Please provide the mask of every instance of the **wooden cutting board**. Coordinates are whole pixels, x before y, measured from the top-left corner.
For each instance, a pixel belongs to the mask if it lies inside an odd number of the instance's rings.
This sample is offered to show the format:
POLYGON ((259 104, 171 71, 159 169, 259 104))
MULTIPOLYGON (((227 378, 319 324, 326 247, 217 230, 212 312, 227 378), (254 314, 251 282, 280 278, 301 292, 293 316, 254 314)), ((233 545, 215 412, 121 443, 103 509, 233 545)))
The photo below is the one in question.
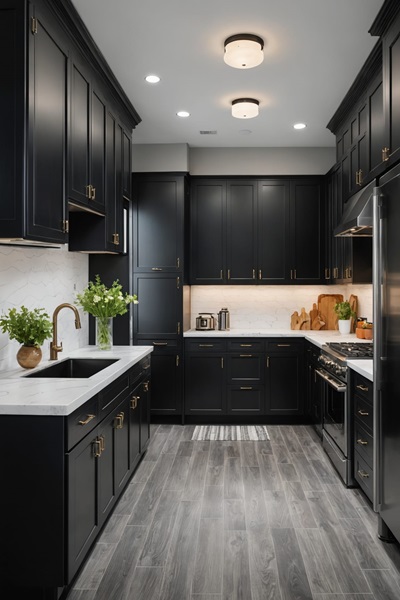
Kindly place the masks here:
POLYGON ((334 330, 338 329, 337 320, 337 316, 334 310, 334 307, 337 302, 343 302, 343 295, 339 294, 323 294, 318 296, 318 309, 322 320, 326 324, 320 329, 327 330, 334 330))
POLYGON ((357 322, 358 310, 358 298, 357 296, 352 294, 349 298, 349 301, 351 309, 356 313, 356 317, 351 319, 351 326, 350 330, 351 332, 355 332, 357 322))

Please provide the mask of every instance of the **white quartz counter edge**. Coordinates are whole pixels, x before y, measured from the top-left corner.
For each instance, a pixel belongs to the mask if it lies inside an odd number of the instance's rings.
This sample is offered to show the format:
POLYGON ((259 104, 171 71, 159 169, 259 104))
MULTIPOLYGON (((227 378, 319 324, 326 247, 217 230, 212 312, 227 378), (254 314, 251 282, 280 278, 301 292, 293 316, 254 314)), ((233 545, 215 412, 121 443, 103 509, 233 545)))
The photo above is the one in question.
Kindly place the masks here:
MULTIPOLYGON (((192 329, 184 333, 184 338, 197 338, 212 337, 232 338, 245 337, 250 338, 263 337, 263 338, 286 337, 300 337, 311 342, 320 348, 328 342, 363 342, 367 340, 358 339, 355 334, 342 335, 339 331, 323 330, 318 331, 281 329, 261 329, 257 330, 251 329, 231 329, 227 331, 214 330, 208 331, 200 331, 192 329)), ((350 368, 372 381, 373 381, 373 362, 371 358, 364 360, 349 360, 347 364, 350 368)))
POLYGON ((77 358, 102 358, 107 359, 114 358, 119 360, 113 364, 94 375, 86 379, 68 378, 26 378, 27 374, 53 364, 53 361, 42 361, 39 367, 28 372, 22 369, 18 369, 2 374, 0 378, 0 414, 65 416, 71 413, 153 351, 153 347, 147 346, 118 346, 109 351, 100 351, 94 346, 88 346, 59 357, 60 361, 70 357, 77 358))

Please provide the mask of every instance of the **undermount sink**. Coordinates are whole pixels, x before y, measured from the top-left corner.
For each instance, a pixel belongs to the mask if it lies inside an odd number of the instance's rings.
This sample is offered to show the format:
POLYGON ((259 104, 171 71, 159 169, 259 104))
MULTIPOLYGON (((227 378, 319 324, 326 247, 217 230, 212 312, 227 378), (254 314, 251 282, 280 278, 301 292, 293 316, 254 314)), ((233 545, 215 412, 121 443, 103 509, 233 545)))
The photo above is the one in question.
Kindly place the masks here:
POLYGON ((27 377, 40 378, 88 378, 116 362, 120 359, 75 358, 71 358, 53 364, 40 370, 25 376, 27 377))

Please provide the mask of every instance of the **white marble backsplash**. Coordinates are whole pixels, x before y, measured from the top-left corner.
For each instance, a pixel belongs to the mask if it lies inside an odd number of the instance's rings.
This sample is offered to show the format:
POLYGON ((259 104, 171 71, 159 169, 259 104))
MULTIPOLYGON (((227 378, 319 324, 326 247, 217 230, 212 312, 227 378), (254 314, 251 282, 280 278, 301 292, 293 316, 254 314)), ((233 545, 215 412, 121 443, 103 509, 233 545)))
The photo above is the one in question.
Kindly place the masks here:
POLYGON ((319 294, 341 293, 347 301, 351 293, 358 296, 359 309, 358 314, 372 321, 372 285, 317 286, 250 286, 191 286, 191 327, 194 328, 197 315, 202 312, 210 312, 216 315, 222 307, 227 307, 230 312, 231 327, 242 329, 275 329, 290 328, 290 316, 295 311, 299 312, 303 306, 307 313, 317 301, 319 294))
MULTIPOLYGON (((51 318, 54 310, 60 303, 67 302, 74 304, 77 291, 81 291, 88 283, 88 256, 83 254, 68 252, 67 246, 54 249, 7 246, 0 246, 0 315, 14 307, 19 308, 22 304, 29 309, 38 308, 44 308, 51 318)), ((75 330, 73 311, 64 308, 59 314, 58 325, 58 338, 63 344, 65 351, 72 351, 88 344, 88 316, 80 310, 82 330, 75 330)), ((15 356, 20 345, 15 341, 10 341, 8 335, 0 332, 0 372, 17 367, 15 356)), ((49 358, 49 344, 50 340, 46 340, 42 348, 44 358, 49 358)))

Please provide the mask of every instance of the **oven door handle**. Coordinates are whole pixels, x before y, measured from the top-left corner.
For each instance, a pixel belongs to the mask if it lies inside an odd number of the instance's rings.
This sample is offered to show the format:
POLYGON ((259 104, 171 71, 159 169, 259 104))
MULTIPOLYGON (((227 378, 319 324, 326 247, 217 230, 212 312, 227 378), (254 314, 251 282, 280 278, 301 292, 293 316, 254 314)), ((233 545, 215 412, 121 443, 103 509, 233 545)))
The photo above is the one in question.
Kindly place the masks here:
POLYGON ((322 371, 318 369, 316 369, 316 373, 332 387, 335 391, 340 392, 344 392, 348 389, 345 385, 336 383, 329 375, 327 375, 322 371))

